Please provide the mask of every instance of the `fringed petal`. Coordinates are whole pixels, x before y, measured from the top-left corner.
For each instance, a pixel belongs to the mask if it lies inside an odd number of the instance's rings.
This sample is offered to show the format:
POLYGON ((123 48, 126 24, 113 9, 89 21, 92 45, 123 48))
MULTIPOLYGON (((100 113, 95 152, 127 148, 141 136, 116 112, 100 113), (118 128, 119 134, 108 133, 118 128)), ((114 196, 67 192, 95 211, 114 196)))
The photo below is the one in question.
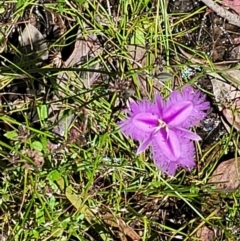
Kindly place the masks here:
POLYGON ((193 107, 191 112, 186 119, 181 123, 182 127, 188 128, 195 125, 198 125, 200 121, 204 119, 206 115, 206 111, 210 108, 210 104, 207 100, 206 102, 206 97, 203 93, 198 90, 195 89, 191 86, 187 86, 183 87, 182 92, 177 91, 173 91, 170 95, 168 99, 166 101, 166 107, 168 108, 174 105, 184 101, 189 101, 192 103, 193 107))
POLYGON ((163 119, 166 123, 167 124, 171 126, 177 126, 184 122, 187 118, 188 119, 192 111, 193 107, 192 103, 189 101, 181 101, 181 102, 174 104, 165 109, 163 115, 163 119))
POLYGON ((137 155, 141 153, 147 149, 151 143, 152 141, 152 136, 151 135, 145 139, 140 145, 137 150, 137 154, 136 152, 137 155))
POLYGON ((201 139, 201 137, 195 133, 191 131, 184 128, 178 127, 174 128, 176 129, 181 132, 181 133, 184 138, 196 141, 200 141, 201 139))
POLYGON ((195 153, 195 149, 192 141, 182 138, 180 141, 180 152, 181 154, 179 158, 175 160, 174 161, 169 159, 169 157, 164 154, 159 147, 159 144, 155 139, 152 144, 152 148, 153 158, 156 166, 163 172, 171 176, 175 175, 176 172, 178 168, 183 168, 188 170, 192 169, 195 165, 194 158, 195 153))
POLYGON ((179 158, 181 154, 180 145, 178 137, 174 131, 170 130, 166 131, 165 129, 161 129, 154 137, 154 139, 158 144, 159 148, 159 152, 160 151, 171 160, 173 161, 178 159, 179 158))

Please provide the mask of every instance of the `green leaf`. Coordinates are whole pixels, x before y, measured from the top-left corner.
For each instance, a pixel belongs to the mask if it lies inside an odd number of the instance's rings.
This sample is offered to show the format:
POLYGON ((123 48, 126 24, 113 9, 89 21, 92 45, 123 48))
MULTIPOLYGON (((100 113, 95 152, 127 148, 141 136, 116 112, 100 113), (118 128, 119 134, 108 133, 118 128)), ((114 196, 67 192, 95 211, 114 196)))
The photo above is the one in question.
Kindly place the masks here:
POLYGON ((41 142, 37 141, 35 141, 31 143, 31 148, 41 152, 43 150, 43 146, 42 146, 41 142))
POLYGON ((75 159, 78 155, 78 153, 73 153, 71 156, 72 159, 75 159))
POLYGON ((48 117, 48 110, 47 105, 40 105, 42 106, 38 107, 38 112, 39 118, 41 121, 47 119, 48 117))
POLYGON ((71 219, 69 217, 67 218, 61 222, 61 226, 63 229, 67 229, 69 224, 71 221, 71 219))
POLYGON ((5 10, 3 6, 0 6, 0 14, 2 14, 6 11, 5 10))
POLYGON ((145 38, 143 29, 137 28, 136 28, 135 32, 131 40, 131 44, 138 45, 145 45, 145 38))
POLYGON ((39 239, 40 237, 39 232, 35 230, 33 230, 32 233, 34 238, 39 239))
POLYGON ((48 140, 44 135, 42 138, 41 136, 41 140, 40 138, 43 149, 44 153, 49 153, 50 149, 49 151, 48 144, 49 144, 48 140))
POLYGON ((169 73, 161 73, 157 76, 156 77, 157 79, 163 82, 167 81, 168 80, 173 78, 173 75, 169 73))
POLYGON ((60 172, 59 172, 56 170, 52 171, 48 176, 49 182, 51 187, 55 190, 57 188, 61 190, 62 191, 63 191, 65 187, 65 183, 64 180, 61 175, 60 172), (56 185, 55 183, 56 181, 56 185))
POLYGON ((17 140, 18 134, 16 131, 17 130, 12 130, 14 131, 9 131, 4 134, 5 137, 11 140, 17 140))
POLYGON ((50 172, 48 176, 49 180, 53 181, 57 181, 62 178, 60 172, 56 170, 52 170, 54 171, 50 172))
POLYGON ((45 223, 44 211, 42 209, 36 208, 36 218, 38 225, 45 223))
POLYGON ((75 194, 73 188, 70 186, 69 185, 66 189, 66 193, 65 193, 67 198, 76 209, 79 210, 82 205, 81 197, 75 194))
POLYGON ((20 8, 23 4, 23 0, 18 0, 17 3, 17 8, 20 8))
POLYGON ((51 196, 48 200, 48 206, 50 207, 51 211, 53 211, 55 207, 56 202, 56 198, 53 196, 51 196))

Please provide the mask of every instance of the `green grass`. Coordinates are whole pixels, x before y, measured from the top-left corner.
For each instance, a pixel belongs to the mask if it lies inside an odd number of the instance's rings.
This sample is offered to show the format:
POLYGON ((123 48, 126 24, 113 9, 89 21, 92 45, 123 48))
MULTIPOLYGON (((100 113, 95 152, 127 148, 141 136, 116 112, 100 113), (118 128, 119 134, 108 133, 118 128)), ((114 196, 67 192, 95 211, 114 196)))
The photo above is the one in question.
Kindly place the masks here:
MULTIPOLYGON (((203 226, 222 231, 215 240, 238 240, 240 235, 238 227, 240 220, 238 191, 223 193, 216 190, 208 181, 222 156, 229 152, 233 133, 224 136, 206 149, 201 149, 201 144, 197 144, 196 168, 190 172, 181 170, 172 178, 163 175, 155 166, 149 152, 136 156, 136 144, 122 135, 116 123, 125 116, 122 111, 126 101, 124 97, 128 92, 123 89, 130 81, 135 92, 134 98, 140 99, 144 96, 152 99, 155 91, 159 91, 166 97, 174 87, 169 74, 166 82, 160 83, 157 78, 151 77, 159 73, 159 69, 170 74, 182 85, 189 81, 181 79, 181 71, 186 65, 182 62, 178 47, 185 47, 181 41, 187 31, 195 31, 200 28, 200 24, 181 31, 182 23, 205 11, 203 7, 193 13, 179 14, 168 14, 165 0, 147 1, 120 0, 113 4, 109 1, 77 0, 79 1, 59 1, 43 5, 46 9, 60 15, 69 20, 70 29, 80 27, 83 40, 98 34, 104 40, 96 54, 89 57, 83 64, 76 67, 66 66, 57 67, 51 64, 40 66, 23 59, 16 63, 5 58, 6 64, 0 65, 1 91, 1 110, 0 117, 2 133, 0 144, 0 178, 0 213, 1 235, 5 235, 9 241, 52 240, 93 240, 110 241, 141 240, 145 241, 164 240, 175 240, 176 236, 184 240, 199 240, 195 234, 203 226), (23 99, 12 101, 6 101, 6 88, 18 79, 24 80, 32 91, 23 99), (98 72, 101 76, 101 82, 86 87, 85 76, 98 72), (62 121, 64 135, 55 135, 53 130, 62 121), (38 94, 39 83, 47 90, 52 89, 53 94, 46 91, 44 97, 38 94), (69 74, 63 85, 56 80, 60 73, 69 74), (54 108, 54 113, 60 116, 55 122, 47 112, 54 108), (29 113, 37 115, 39 119, 37 127, 29 113), (155 61, 158 56, 163 59, 162 66, 155 61), (147 77, 145 83, 140 81, 139 75, 147 77), (108 9, 108 4, 114 6, 108 9)), ((48 48, 54 52, 75 41, 77 33, 72 33, 68 30, 48 48)), ((39 3, 19 0, 10 2, 17 6, 13 13, 13 21, 17 22, 27 9, 39 3)), ((19 51, 9 42, 0 39, 2 54, 9 51, 17 55, 19 51)), ((208 62, 211 70, 211 62, 207 55, 196 49, 191 54, 208 62)), ((11 23, 0 25, 0 33, 7 37, 10 33, 11 23)), ((189 83, 196 85, 204 73, 197 74, 189 83)), ((6 11, 6 4, 11 1, 0 4, 0 13, 6 11)))

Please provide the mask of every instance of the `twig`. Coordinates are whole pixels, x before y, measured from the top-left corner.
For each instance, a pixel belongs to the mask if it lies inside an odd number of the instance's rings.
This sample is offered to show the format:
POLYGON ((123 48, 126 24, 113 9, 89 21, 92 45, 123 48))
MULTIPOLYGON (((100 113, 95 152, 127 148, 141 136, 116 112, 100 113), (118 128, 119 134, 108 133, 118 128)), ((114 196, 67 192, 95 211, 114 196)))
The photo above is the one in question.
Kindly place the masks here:
POLYGON ((204 3, 215 12, 218 14, 216 15, 222 16, 220 17, 227 19, 229 23, 234 25, 240 27, 240 16, 237 15, 230 12, 219 5, 211 0, 200 0, 204 3))

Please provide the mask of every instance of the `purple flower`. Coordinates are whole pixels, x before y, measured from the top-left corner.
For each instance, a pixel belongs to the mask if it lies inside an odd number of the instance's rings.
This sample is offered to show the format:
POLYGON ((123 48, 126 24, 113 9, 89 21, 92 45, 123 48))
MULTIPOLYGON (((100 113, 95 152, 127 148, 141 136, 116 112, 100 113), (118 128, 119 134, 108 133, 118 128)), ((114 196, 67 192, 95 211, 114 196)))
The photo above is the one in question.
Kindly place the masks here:
POLYGON ((154 159, 157 166, 159 166, 164 171, 171 175, 174 174, 178 166, 181 166, 187 168, 192 168, 194 164, 193 158, 194 156, 194 148, 192 140, 200 140, 201 138, 196 134, 190 131, 188 128, 196 124, 205 117, 204 109, 205 111, 209 106, 208 102, 205 102, 205 98, 199 91, 195 91, 191 86, 183 88, 182 93, 175 91, 170 94, 169 98, 165 102, 160 95, 155 95, 155 102, 153 103, 147 100, 130 103, 130 110, 127 111, 128 115, 128 118, 119 123, 122 132, 126 135, 141 143, 137 151, 138 154, 146 150, 151 144, 154 159))

